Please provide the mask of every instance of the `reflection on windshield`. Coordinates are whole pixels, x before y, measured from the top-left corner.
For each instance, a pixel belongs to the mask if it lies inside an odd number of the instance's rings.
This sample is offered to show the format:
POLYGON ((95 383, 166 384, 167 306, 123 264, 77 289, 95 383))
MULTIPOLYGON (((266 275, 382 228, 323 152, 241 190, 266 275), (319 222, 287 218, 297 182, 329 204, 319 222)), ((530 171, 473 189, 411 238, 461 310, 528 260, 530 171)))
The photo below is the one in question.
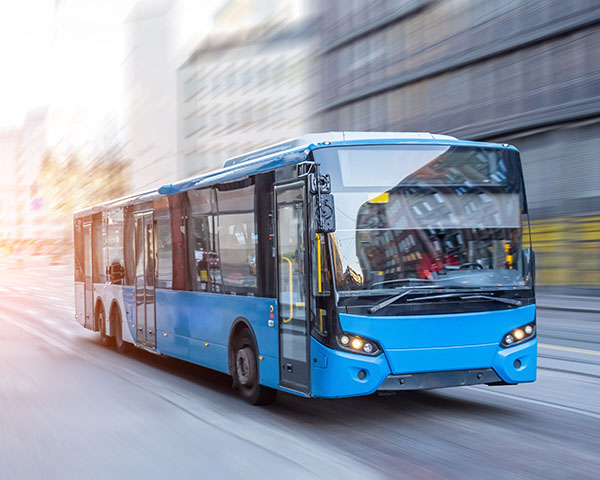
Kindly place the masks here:
POLYGON ((524 286, 522 271, 521 180, 517 152, 502 149, 440 146, 421 148, 416 146, 377 147, 377 155, 370 155, 366 146, 349 153, 352 148, 338 150, 338 162, 328 161, 336 202, 337 225, 333 250, 337 265, 336 280, 339 291, 393 289, 412 286, 419 283, 480 287, 485 286, 524 286))

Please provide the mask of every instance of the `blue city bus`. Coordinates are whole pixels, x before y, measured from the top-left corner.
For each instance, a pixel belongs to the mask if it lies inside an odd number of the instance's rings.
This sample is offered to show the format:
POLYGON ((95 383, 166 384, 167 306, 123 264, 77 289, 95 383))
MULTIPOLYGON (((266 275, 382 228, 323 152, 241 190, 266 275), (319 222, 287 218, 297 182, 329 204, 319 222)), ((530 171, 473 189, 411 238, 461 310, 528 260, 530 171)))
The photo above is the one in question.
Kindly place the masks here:
POLYGON ((504 385, 535 381, 537 352, 534 265, 522 171, 518 150, 511 145, 462 141, 448 136, 416 133, 332 132, 306 136, 227 160, 222 169, 82 210, 74 214, 76 318, 84 327, 100 333, 101 342, 124 353, 135 347, 184 360, 231 375, 235 389, 251 404, 269 404, 279 390, 307 397, 335 398, 475 384, 504 385))

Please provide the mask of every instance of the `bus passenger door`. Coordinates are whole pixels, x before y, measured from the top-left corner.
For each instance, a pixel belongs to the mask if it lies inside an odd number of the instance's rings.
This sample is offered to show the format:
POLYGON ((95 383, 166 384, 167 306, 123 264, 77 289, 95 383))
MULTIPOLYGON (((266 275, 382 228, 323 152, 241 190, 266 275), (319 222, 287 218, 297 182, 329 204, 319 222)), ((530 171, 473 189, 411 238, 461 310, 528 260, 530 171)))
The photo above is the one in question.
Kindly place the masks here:
POLYGON ((93 301, 93 278, 92 243, 92 223, 87 223, 83 225, 84 241, 84 328, 93 329, 94 324, 93 301))
POLYGON ((135 254, 136 262, 135 273, 136 321, 136 342, 145 346, 152 348, 156 347, 155 297, 155 248, 153 216, 152 211, 135 215, 135 254))
POLYGON ((278 268, 278 310, 280 381, 281 385, 300 392, 309 393, 310 387, 309 341, 310 339, 308 290, 306 244, 306 219, 305 186, 304 181, 275 187, 277 230, 276 228, 278 268))

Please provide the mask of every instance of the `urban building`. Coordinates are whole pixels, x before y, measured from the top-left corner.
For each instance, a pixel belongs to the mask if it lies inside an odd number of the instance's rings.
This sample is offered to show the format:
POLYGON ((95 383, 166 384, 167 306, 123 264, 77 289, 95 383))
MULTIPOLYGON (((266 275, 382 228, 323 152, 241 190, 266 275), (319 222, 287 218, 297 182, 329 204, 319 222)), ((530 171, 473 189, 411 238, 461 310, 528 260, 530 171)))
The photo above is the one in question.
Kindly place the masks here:
POLYGON ((187 176, 219 168, 227 158, 309 132, 314 129, 315 68, 314 55, 316 25, 304 1, 277 2, 250 0, 231 0, 215 16, 213 29, 179 68, 177 73, 178 95, 178 171, 187 176))
POLYGON ((177 69, 186 60, 209 29, 211 13, 219 6, 211 2, 200 2, 196 0, 137 0, 125 20, 125 55, 123 63, 123 93, 120 117, 123 141, 126 146, 125 154, 132 162, 130 187, 135 191, 144 190, 182 178, 183 174, 178 168, 178 150, 177 131, 178 123, 177 82, 177 69))
POLYGON ((47 214, 41 189, 38 183, 38 175, 43 155, 47 148, 47 107, 30 110, 21 126, 0 133, 0 151, 2 170, 2 179, 0 183, 0 238, 5 245, 26 244, 36 243, 40 240, 58 238, 61 234, 59 227, 46 221, 47 214))
POLYGON ((18 216, 15 207, 15 200, 19 195, 19 187, 16 183, 16 177, 17 159, 19 155, 19 149, 20 130, 15 128, 0 130, 0 164, 2 167, 3 174, 0 180, 0 249, 6 248, 14 242, 17 233, 16 229, 18 221, 18 216))
POLYGON ((123 108, 124 137, 127 145, 127 156, 132 160, 131 177, 131 184, 134 191, 144 190, 163 182, 167 183, 175 180, 176 172, 174 167, 176 160, 176 100, 175 77, 176 64, 171 51, 172 29, 169 17, 174 1, 166 1, 154 2, 138 2, 131 11, 125 23, 127 53, 123 66, 124 75, 123 108))
POLYGON ((592 0, 540 0, 533 2, 525 0, 408 0, 401 2, 390 0, 332 0, 314 4, 321 7, 321 68, 319 104, 316 108, 322 130, 355 130, 430 131, 468 139, 506 142, 516 145, 522 153, 534 242, 538 255, 538 283, 599 287, 600 281, 600 166, 595 154, 600 148, 600 37, 600 3, 592 0))

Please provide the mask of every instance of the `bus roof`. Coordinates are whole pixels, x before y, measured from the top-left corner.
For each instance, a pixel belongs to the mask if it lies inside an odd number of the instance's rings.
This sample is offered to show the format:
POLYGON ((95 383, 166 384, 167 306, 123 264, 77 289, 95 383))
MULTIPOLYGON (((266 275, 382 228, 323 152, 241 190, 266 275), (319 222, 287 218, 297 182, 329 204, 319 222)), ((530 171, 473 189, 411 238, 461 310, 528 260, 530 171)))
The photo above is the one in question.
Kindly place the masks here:
POLYGON ((127 196, 77 211, 73 216, 80 217, 101 212, 113 208, 148 201, 171 194, 224 182, 238 180, 249 175, 300 162, 304 160, 309 152, 318 148, 337 146, 391 144, 428 144, 451 145, 467 145, 517 149, 506 144, 476 142, 459 140, 451 136, 420 132, 328 132, 308 134, 225 160, 222 168, 195 176, 178 182, 127 196))

